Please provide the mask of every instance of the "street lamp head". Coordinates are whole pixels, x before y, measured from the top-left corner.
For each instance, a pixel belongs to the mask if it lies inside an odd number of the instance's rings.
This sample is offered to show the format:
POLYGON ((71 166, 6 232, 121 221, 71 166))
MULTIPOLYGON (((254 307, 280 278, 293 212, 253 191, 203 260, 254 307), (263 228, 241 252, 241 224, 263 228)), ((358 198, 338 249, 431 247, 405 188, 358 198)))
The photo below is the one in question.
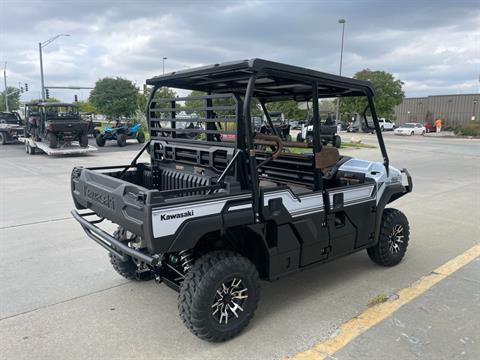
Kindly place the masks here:
POLYGON ((161 58, 164 60, 165 60, 169 59, 166 57, 161 58))
POLYGON ((339 18, 338 23, 343 24, 347 23, 346 22, 346 20, 344 19, 340 19, 339 18))

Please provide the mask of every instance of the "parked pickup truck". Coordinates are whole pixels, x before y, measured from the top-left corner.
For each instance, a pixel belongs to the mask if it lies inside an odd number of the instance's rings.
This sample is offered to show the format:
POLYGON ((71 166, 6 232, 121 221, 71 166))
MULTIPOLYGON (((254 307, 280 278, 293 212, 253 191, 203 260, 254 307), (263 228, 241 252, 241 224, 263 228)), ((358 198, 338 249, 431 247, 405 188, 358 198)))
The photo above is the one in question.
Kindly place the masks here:
POLYGON ((3 145, 17 141, 19 137, 24 136, 24 128, 23 123, 18 113, 14 112, 0 112, 0 145, 3 145))

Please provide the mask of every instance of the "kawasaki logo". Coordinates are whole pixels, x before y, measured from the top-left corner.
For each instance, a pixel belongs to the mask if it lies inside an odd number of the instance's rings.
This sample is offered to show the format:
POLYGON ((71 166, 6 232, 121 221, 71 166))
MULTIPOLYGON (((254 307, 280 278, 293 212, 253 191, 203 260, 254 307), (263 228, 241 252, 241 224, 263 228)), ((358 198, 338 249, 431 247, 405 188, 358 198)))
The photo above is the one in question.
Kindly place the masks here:
POLYGON ((89 188, 87 188, 85 192, 86 197, 91 200, 99 204, 111 209, 115 209, 114 200, 114 198, 107 194, 103 194, 89 188))
POLYGON ((163 221, 174 219, 182 218, 186 217, 190 217, 194 215, 194 211, 192 210, 184 212, 173 214, 163 214, 160 216, 160 220, 163 221))

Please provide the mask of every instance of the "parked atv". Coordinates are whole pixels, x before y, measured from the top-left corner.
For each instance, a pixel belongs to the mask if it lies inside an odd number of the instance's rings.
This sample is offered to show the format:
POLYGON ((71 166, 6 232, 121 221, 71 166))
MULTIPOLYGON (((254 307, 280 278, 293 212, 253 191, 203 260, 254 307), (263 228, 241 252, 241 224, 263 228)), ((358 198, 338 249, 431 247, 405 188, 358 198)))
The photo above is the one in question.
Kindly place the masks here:
POLYGON ((127 139, 136 139, 140 143, 145 143, 145 135, 141 128, 141 124, 135 122, 133 125, 123 124, 119 124, 118 121, 116 127, 112 128, 108 127, 105 128, 103 133, 99 133, 96 137, 96 142, 98 146, 103 147, 108 140, 116 140, 119 147, 123 147, 127 145, 127 139))

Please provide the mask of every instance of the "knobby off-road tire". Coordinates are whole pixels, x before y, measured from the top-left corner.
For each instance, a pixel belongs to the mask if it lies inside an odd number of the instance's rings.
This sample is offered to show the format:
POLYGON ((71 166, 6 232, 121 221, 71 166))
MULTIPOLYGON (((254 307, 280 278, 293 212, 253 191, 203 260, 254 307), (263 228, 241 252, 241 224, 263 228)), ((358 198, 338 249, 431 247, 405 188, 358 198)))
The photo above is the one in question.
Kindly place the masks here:
POLYGON ((395 209, 387 208, 383 212, 378 243, 374 246, 366 250, 371 260, 377 264, 384 266, 393 266, 398 264, 403 258, 407 250, 409 239, 409 224, 405 215, 400 211, 395 209))
POLYGON ((138 143, 144 143, 145 141, 145 134, 142 132, 140 132, 138 133, 136 138, 137 138, 138 143))
POLYGON ((178 307, 180 316, 187 328, 195 335, 204 340, 212 342, 221 342, 232 338, 238 334, 246 327, 253 316, 258 304, 260 293, 258 273, 254 265, 246 258, 236 253, 228 251, 214 251, 203 256, 197 260, 187 274, 181 285, 178 300, 178 307))
POLYGON ((127 145, 127 136, 124 134, 119 134, 117 137, 117 142, 118 146, 123 147, 127 145))
POLYGON ((47 135, 47 140, 50 148, 54 149, 57 148, 58 144, 58 140, 56 135, 53 133, 49 132, 47 135))
POLYGON ((341 147, 341 137, 339 135, 335 135, 334 140, 334 144, 332 145, 338 149, 342 148, 341 147))
MULTIPOLYGON (((114 270, 120 275, 125 278, 129 280, 140 281, 147 281, 153 279, 153 273, 148 271, 139 272, 137 266, 131 257, 127 257, 128 259, 127 261, 123 261, 115 255, 109 252, 110 261, 114 270)), ((123 241, 122 230, 116 230, 113 235, 113 237, 119 240, 123 241)))
POLYGON ((84 132, 79 138, 79 143, 82 148, 88 147, 88 133, 84 132))
POLYGON ((101 147, 103 147, 104 146, 106 141, 103 135, 102 134, 98 134, 96 137, 96 144, 101 147))

